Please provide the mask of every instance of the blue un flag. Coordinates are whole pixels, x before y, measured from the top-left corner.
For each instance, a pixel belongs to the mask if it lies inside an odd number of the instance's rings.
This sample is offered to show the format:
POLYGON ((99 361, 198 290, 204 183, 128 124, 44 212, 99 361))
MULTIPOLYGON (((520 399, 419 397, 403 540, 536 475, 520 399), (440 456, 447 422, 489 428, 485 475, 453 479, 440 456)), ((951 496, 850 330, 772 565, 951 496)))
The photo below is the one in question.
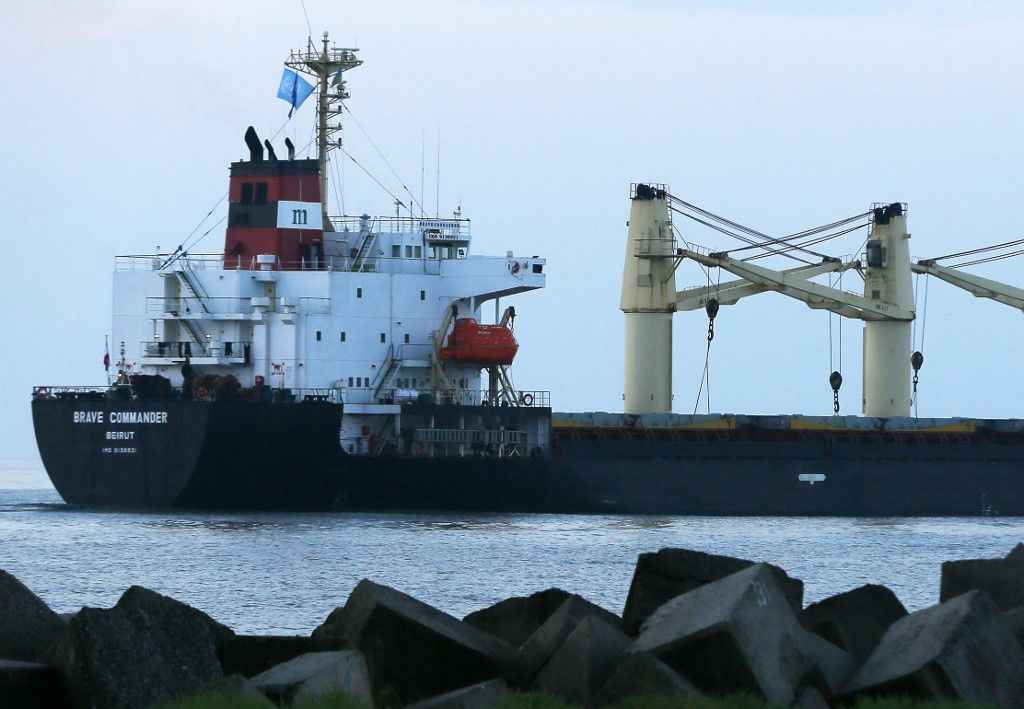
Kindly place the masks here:
POLYGON ((285 68, 282 77, 277 97, 283 99, 291 104, 291 108, 288 115, 290 119, 295 110, 302 105, 302 104, 314 90, 314 86, 301 77, 293 70, 285 68))

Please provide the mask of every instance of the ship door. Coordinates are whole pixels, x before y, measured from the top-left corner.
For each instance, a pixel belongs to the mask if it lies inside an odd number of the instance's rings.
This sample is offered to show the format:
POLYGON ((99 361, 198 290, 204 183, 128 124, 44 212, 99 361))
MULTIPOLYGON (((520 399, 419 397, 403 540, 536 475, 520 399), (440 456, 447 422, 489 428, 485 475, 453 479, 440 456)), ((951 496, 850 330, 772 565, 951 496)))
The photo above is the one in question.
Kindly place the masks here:
POLYGON ((321 268, 322 252, 322 246, 318 243, 300 244, 300 256, 304 268, 311 269, 317 269, 321 268))

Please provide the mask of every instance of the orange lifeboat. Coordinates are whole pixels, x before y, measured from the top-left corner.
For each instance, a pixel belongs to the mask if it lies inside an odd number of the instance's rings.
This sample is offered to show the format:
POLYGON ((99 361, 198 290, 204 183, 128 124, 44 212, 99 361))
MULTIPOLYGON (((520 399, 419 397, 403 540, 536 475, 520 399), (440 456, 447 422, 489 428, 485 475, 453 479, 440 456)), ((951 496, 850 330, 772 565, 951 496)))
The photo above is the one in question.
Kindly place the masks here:
POLYGON ((456 321, 445 346, 441 348, 439 354, 442 361, 455 361, 460 364, 487 366, 511 364, 518 349, 518 344, 509 328, 503 325, 484 325, 471 318, 463 318, 456 321))

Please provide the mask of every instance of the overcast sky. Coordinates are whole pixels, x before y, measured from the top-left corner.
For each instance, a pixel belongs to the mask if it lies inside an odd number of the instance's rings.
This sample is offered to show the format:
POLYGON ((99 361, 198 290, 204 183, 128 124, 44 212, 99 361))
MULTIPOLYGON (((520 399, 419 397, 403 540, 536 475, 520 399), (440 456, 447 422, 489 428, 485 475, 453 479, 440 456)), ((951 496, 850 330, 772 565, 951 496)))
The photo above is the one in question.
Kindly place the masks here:
MULTIPOLYGON (((912 256, 925 258, 1023 236, 1024 15, 1010 2, 833 3, 476 1, 335 3, 305 0, 313 36, 329 30, 340 46, 358 46, 365 64, 349 74, 351 112, 416 194, 425 150, 427 204, 433 206, 435 158, 440 135, 440 209, 472 217, 475 253, 541 255, 548 259, 548 288, 515 299, 520 352, 512 376, 523 389, 550 389, 555 409, 622 411, 623 319, 618 306, 630 182, 666 182, 680 197, 767 233, 781 235, 864 211, 873 202, 908 201, 912 256)), ((10 6, 1 27, 4 163, 0 225, 7 250, 4 315, 1 459, 36 456, 29 405, 32 384, 102 384, 103 341, 111 322, 111 273, 115 255, 171 249, 185 239, 226 190, 228 163, 245 155, 242 133, 250 123, 265 137, 284 124, 288 106, 274 97, 287 50, 304 46, 308 32, 300 0, 260 5, 247 2, 100 3, 51 0, 10 6)), ((832 413, 828 373, 839 366, 838 319, 833 319, 833 359, 829 360, 829 316, 774 293, 721 310, 711 351, 711 410, 740 413, 832 413)), ((931 280, 927 313, 918 303, 917 346, 925 332, 920 416, 1024 416, 1024 384, 1016 368, 1024 327, 1021 313, 931 280)), ((675 315, 674 410, 692 413, 703 366, 707 321, 697 312, 675 315)), ((860 413, 861 323, 842 324, 843 413, 860 413)), ((344 202, 348 213, 390 214, 392 198, 349 164, 345 168, 344 202)), ((357 127, 349 121, 344 137, 351 153, 394 192, 401 188, 357 127)), ((1024 286, 1020 259, 979 267, 977 273, 1024 286)), ((313 119, 312 101, 285 128, 297 145, 307 144, 313 119)), ((736 245, 679 219, 684 236, 714 249, 736 245)), ((686 263, 678 270, 678 286, 701 284, 706 277, 686 263)), ((827 248, 836 256, 855 251, 866 234, 859 233, 827 248)), ((219 226, 193 252, 217 252, 224 243, 219 226)))

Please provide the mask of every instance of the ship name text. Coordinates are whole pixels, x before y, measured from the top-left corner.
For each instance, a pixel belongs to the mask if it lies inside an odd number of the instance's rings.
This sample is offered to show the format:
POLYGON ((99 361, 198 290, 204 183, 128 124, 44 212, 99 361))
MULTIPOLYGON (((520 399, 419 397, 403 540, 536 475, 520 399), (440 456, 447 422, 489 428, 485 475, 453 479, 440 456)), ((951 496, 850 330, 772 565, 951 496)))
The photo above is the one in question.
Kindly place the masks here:
POLYGON ((168 415, 166 411, 113 411, 107 416, 105 411, 73 411, 73 422, 77 424, 83 423, 112 424, 166 424, 168 420, 168 415))

